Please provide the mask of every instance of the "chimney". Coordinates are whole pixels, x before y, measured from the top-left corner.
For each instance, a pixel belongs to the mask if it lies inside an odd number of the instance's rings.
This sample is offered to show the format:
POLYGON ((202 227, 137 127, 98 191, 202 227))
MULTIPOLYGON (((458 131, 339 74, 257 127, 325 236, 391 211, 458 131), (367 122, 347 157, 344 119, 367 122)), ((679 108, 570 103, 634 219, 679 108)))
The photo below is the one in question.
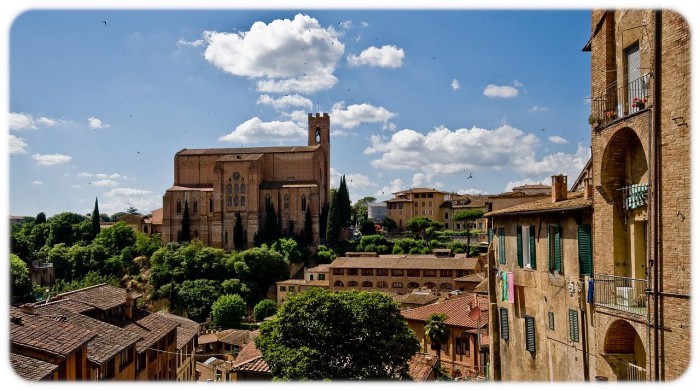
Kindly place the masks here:
POLYGON ((569 177, 559 174, 561 175, 551 176, 552 188, 551 194, 552 202, 556 202, 568 199, 567 198, 567 178, 569 177))
POLYGON ((33 304, 25 304, 21 306, 20 307, 20 308, 22 311, 23 312, 30 315, 34 315, 35 313, 35 308, 33 304))
POLYGON ((132 319, 133 315, 133 296, 131 287, 126 289, 125 311, 125 315, 127 319, 132 319))
POLYGON ((585 178, 584 181, 584 199, 591 199, 593 194, 593 191, 592 178, 585 178))

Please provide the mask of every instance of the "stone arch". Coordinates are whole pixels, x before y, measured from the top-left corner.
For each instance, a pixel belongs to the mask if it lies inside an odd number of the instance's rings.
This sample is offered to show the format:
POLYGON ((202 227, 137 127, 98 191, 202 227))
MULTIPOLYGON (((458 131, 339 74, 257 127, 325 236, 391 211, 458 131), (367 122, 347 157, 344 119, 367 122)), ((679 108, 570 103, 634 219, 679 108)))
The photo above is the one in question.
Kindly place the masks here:
POLYGON ((335 280, 334 286, 337 287, 344 287, 344 283, 342 281, 338 280, 336 282, 335 280))
POLYGON ((613 134, 607 143, 603 155, 601 165, 601 183, 608 197, 614 196, 616 190, 625 185, 643 182, 648 182, 648 163, 644 146, 635 131, 629 127, 625 127, 618 130, 613 134))
POLYGON ((646 368, 646 350, 642 340, 635 328, 627 320, 618 319, 611 323, 606 332, 603 345, 603 356, 616 374, 619 380, 626 380, 627 368, 627 364, 632 364, 642 368, 646 368))

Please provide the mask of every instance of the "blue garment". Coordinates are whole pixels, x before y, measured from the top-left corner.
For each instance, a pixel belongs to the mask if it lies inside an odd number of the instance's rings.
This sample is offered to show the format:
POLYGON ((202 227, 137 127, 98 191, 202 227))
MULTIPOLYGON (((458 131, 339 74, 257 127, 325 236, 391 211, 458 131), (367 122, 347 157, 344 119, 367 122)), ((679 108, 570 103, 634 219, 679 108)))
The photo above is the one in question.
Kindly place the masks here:
POLYGON ((590 278, 588 282, 587 302, 588 303, 593 303, 594 301, 594 279, 592 278, 590 278))

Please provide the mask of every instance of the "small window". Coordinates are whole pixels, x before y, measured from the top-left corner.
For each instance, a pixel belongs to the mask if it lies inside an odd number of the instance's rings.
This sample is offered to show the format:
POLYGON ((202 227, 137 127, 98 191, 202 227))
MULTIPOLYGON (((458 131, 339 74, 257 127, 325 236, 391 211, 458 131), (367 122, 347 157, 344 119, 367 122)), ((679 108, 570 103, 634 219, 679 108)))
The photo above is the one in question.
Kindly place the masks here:
POLYGON ((547 240, 548 238, 548 252, 549 270, 553 272, 556 271, 562 274, 562 270, 561 253, 562 252, 561 245, 561 226, 549 226, 547 240))
POLYGON ((437 270, 433 269, 426 269, 428 270, 423 270, 423 277, 436 277, 437 275, 437 270))
POLYGON ((509 340, 509 329, 508 316, 508 312, 507 308, 500 308, 500 332, 501 338, 505 340, 509 340))
POLYGON ((418 269, 409 269, 406 271, 408 277, 420 277, 420 270, 418 269))
POLYGON ((232 194, 233 192, 233 186, 229 183, 227 186, 227 194, 232 194))
POLYGON ((361 275, 364 276, 373 276, 373 269, 362 269, 361 271, 361 275))
POLYGON ((293 286, 289 286, 289 292, 291 293, 295 292, 295 287, 293 286))
POLYGON ((334 284, 335 287, 344 287, 344 285, 342 281, 336 281, 334 284))
POLYGON ((518 266, 535 269, 536 265, 535 226, 517 226, 517 250, 518 266))
POLYGON ((241 193, 245 193, 246 191, 246 186, 245 184, 241 184, 240 187, 240 191, 241 193))
POLYGON ((314 275, 312 274, 309 275, 309 280, 312 281, 314 280, 314 275))
POLYGON ((388 276, 388 269, 376 269, 376 276, 388 276))
POLYGON ((358 282, 356 281, 349 281, 347 285, 349 287, 356 287, 358 286, 358 282))
POLYGON ((525 315, 525 335, 526 349, 528 352, 535 353, 536 348, 535 339, 535 321, 534 317, 525 315))
POLYGON ((498 240, 498 255, 499 263, 502 264, 506 264, 505 237, 505 228, 500 226, 497 230, 498 240))
POLYGON ((569 309, 569 317, 570 337, 571 341, 575 342, 579 342, 579 328, 578 315, 578 311, 574 309, 569 309))
POLYGON ((403 283, 401 282, 393 282, 392 284, 392 288, 403 288, 403 283))
POLYGON ((239 197, 236 195, 233 200, 234 207, 238 207, 239 205, 239 197))
POLYGON ((371 287, 369 288, 373 287, 373 286, 372 282, 368 281, 363 281, 361 285, 363 286, 361 287, 371 287))
POLYGON ((582 275, 592 275, 592 258, 591 235, 591 224, 583 224, 578 226, 578 234, 577 236, 579 260, 579 273, 582 275))
POLYGON ((551 311, 549 311, 548 314, 548 329, 550 330, 554 330, 554 313, 551 311))
POLYGON ((286 210, 290 209, 289 208, 289 196, 287 195, 285 195, 283 201, 283 208, 286 210))
POLYGON ((318 280, 320 281, 324 281, 325 279, 325 274, 321 273, 319 273, 318 276, 318 280))
POLYGON ((280 292, 285 292, 286 290, 286 286, 280 286, 279 288, 280 292))
POLYGON ((213 208, 214 204, 213 197, 210 197, 209 204, 209 212, 212 212, 213 214, 213 208))
POLYGON ((198 201, 194 200, 193 203, 193 212, 194 214, 198 213, 198 201))
POLYGON ((453 270, 440 270, 440 277, 453 277, 453 270))
POLYGON ((228 196, 227 199, 227 207, 231 207, 233 204, 233 198, 230 196, 228 196))
POLYGON ((347 269, 347 275, 358 275, 358 269, 356 268, 351 268, 347 269))
POLYGON ((304 195, 302 195, 301 200, 301 211, 305 212, 307 208, 307 203, 306 196, 304 195))
POLYGON ((239 186, 237 182, 235 185, 234 183, 233 190, 234 194, 238 194, 239 192, 239 186))
POLYGON ((243 208, 245 205, 246 198, 245 196, 241 196, 240 199, 240 204, 243 208))
POLYGON ((393 276, 403 276, 404 274, 404 270, 402 269, 392 269, 391 274, 393 276))
POLYGON ((377 283, 377 288, 387 288, 388 286, 387 282, 385 281, 380 281, 378 282, 377 283))
POLYGON ((182 213, 182 204, 180 200, 177 200, 176 203, 176 213, 182 213))

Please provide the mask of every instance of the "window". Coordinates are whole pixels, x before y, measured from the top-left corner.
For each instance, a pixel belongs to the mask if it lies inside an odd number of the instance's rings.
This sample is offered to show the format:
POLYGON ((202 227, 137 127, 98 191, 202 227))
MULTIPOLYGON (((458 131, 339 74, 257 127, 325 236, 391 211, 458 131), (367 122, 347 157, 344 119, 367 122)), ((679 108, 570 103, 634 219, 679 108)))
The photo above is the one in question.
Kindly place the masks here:
POLYGON ((388 269, 376 269, 376 276, 388 276, 388 269))
POLYGON ((455 343, 455 350, 456 354, 461 355, 463 355, 469 357, 470 355, 470 338, 467 334, 462 334, 462 337, 457 337, 455 343))
POLYGON ((279 292, 285 292, 286 290, 286 286, 280 286, 279 290, 281 291, 279 292))
POLYGON ((387 288, 388 286, 386 281, 381 281, 377 282, 377 288, 387 288))
POLYGON ((551 311, 549 311, 548 314, 548 329, 550 330, 554 330, 554 313, 551 311))
POLYGON ((227 199, 227 207, 231 207, 233 203, 232 200, 233 200, 231 196, 228 196, 227 199))
POLYGON ((508 316, 508 312, 507 308, 500 308, 500 334, 502 339, 509 340, 509 331, 508 316))
POLYGON ((195 200, 193 202, 193 212, 194 214, 198 213, 198 202, 199 201, 195 200))
POLYGON ((128 365, 128 364, 132 362, 132 347, 129 348, 120 352, 120 367, 122 368, 128 365))
POLYGON ((344 275, 344 269, 340 268, 334 268, 333 271, 333 275, 344 275))
POLYGON ((245 206, 245 198, 246 200, 245 196, 241 196, 240 199, 240 204, 241 206, 245 206))
POLYGON ((420 270, 418 269, 409 269, 406 271, 408 277, 420 277, 420 270))
POLYGON ((146 367, 146 352, 142 352, 144 353, 138 354, 137 359, 136 370, 139 371, 146 367))
POLYGON ((182 213, 182 204, 180 200, 177 200, 176 203, 176 213, 182 213))
POLYGON ((424 200, 421 204, 422 207, 425 207, 425 203, 424 200))
POLYGON ((436 277, 437 275, 437 270, 431 269, 426 269, 428 270, 423 270, 423 277, 436 277))
POLYGON ((372 282, 368 281, 363 281, 361 285, 363 286, 361 287, 373 287, 373 286, 372 282))
POLYGON ((518 265, 521 267, 536 269, 535 231, 535 226, 517 226, 517 251, 518 265))
POLYGON ((449 283, 441 283, 439 289, 444 290, 452 290, 453 288, 451 284, 449 283))
POLYGON ((535 353, 536 348, 535 343, 535 321, 534 317, 525 315, 525 335, 526 349, 528 352, 535 353))
POLYGON ((578 233, 577 237, 579 260, 579 273, 582 275, 592 275, 592 257, 591 234, 591 226, 588 224, 583 224, 578 226, 578 233))
POLYGON ((356 268, 351 268, 347 269, 347 275, 354 275, 354 276, 358 275, 358 269, 356 268))
POLYGON ((344 285, 342 281, 336 281, 334 284, 335 287, 344 287, 344 285))
POLYGON ((418 207, 418 202, 414 202, 414 207, 418 207))
POLYGON ((285 210, 288 210, 289 208, 289 196, 287 195, 285 195, 284 198, 283 206, 285 210))
POLYGON ((320 281, 324 281, 325 279, 325 274, 321 273, 319 273, 318 276, 318 280, 320 281))
POLYGON ((415 289, 419 288, 420 285, 416 282, 410 282, 407 284, 407 288, 411 289, 415 289))
POLYGON ((449 219, 448 214, 449 213, 445 213, 444 215, 444 219, 447 219, 445 220, 449 219))
POLYGON ((451 270, 440 270, 440 277, 452 277, 453 275, 453 271, 451 270))
POLYGON ((403 276, 404 274, 404 270, 402 269, 392 269, 391 274, 393 276, 403 276))
POLYGON ((243 182, 240 187, 240 191, 241 193, 245 193, 246 186, 243 182))
POLYGON ((506 264, 505 249, 505 228, 500 226, 497 230, 498 240, 498 255, 499 263, 502 264, 506 264))
POLYGON ((236 194, 236 196, 234 196, 234 207, 238 207, 239 205, 239 198, 236 194))
POLYGON ((295 287, 293 286, 289 286, 289 290, 288 288, 289 293, 291 293, 295 292, 295 287))
POLYGON ((233 190, 233 188, 231 184, 229 183, 227 186, 227 194, 232 194, 233 190))
POLYGON ((401 282, 393 282, 392 284, 392 288, 403 288, 403 283, 401 282))
POLYGON ((574 342, 579 342, 579 328, 578 315, 578 311, 574 309, 569 309, 569 316, 570 340, 574 342))
POLYGON ((238 183, 235 183, 233 187, 233 190, 234 194, 238 194, 239 192, 239 187, 238 183))
POLYGON ((213 201, 213 197, 210 197, 209 204, 209 212, 213 212, 213 207, 214 203, 213 201))
POLYGON ((347 285, 349 287, 356 287, 358 286, 358 282, 356 281, 349 281, 347 285))
POLYGON ((428 198, 433 198, 433 193, 428 193, 428 198))
POLYGON ((548 234, 547 238, 548 242, 548 252, 549 270, 553 272, 553 271, 562 272, 561 251, 561 226, 548 226, 548 234))
POLYGON ((314 275, 312 274, 309 275, 309 280, 312 281, 314 280, 314 275))
POLYGON ((301 200, 301 211, 303 211, 305 212, 307 208, 307 204, 306 197, 305 195, 302 195, 301 200))
POLYGON ((361 271, 361 275, 364 276, 373 276, 373 269, 362 269, 361 271))

